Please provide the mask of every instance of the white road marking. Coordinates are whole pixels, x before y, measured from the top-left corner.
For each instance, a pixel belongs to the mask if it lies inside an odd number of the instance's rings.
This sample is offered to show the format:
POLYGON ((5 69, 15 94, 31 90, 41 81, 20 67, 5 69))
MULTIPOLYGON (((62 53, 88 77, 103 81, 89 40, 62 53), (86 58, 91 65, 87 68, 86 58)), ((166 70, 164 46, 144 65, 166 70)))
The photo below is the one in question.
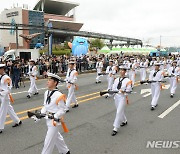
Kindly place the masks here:
POLYGON ((151 95, 151 89, 142 89, 140 94, 144 96, 141 97, 145 97, 144 98, 150 95, 151 95), (149 94, 147 94, 144 93, 148 93, 149 94), (144 95, 142 94, 146 94, 145 95, 144 95))
MULTIPOLYGON (((21 92, 11 93, 13 95, 19 94, 26 93, 29 91, 19 91, 21 92)), ((46 88, 41 88, 39 89, 38 90, 38 91, 48 89, 46 88)), ((60 85, 57 87, 61 87, 65 85, 60 85)))
POLYGON ((180 105, 180 100, 178 101, 170 107, 160 115, 157 117, 162 118, 163 118, 167 115, 179 105, 180 105))

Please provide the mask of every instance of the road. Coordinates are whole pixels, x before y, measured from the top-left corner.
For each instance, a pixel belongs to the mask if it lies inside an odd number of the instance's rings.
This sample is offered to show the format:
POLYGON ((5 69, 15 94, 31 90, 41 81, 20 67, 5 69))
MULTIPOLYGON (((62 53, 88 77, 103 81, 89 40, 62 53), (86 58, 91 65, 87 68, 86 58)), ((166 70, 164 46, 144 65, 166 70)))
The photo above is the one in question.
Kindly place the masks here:
MULTIPOLYGON (((102 77, 102 84, 95 84, 95 73, 91 73, 87 74, 79 75, 78 81, 79 89, 76 93, 80 107, 75 109, 70 109, 70 112, 65 115, 65 120, 70 132, 65 134, 61 131, 66 143, 70 149, 72 154, 149 154, 155 153, 162 154, 180 154, 180 149, 150 148, 145 148, 148 141, 180 141, 180 120, 179 116, 180 110, 180 106, 178 102, 180 99, 180 87, 178 84, 177 93, 174 98, 170 98, 169 89, 165 89, 161 91, 161 95, 159 101, 159 105, 155 111, 151 111, 150 108, 151 96, 141 97, 149 93, 141 94, 141 90, 150 88, 150 85, 139 85, 137 81, 133 94, 129 95, 129 105, 126 106, 126 114, 128 121, 128 125, 124 127, 120 128, 119 132, 116 136, 112 137, 111 132, 113 128, 112 124, 114 120, 116 111, 113 98, 106 99, 99 96, 99 91, 105 90, 107 87, 106 77, 102 77), (174 107, 170 107, 174 104, 174 107)), ((43 144, 47 129, 44 118, 38 123, 34 123, 33 119, 28 119, 26 112, 29 110, 33 110, 40 109, 43 103, 43 96, 46 89, 46 80, 42 79, 37 81, 38 89, 40 94, 29 99, 26 98, 28 87, 29 89, 29 82, 26 82, 26 88, 23 87, 17 90, 12 91, 15 102, 13 105, 15 110, 20 118, 21 118, 24 124, 19 127, 15 128, 11 128, 12 122, 8 115, 4 132, 0 136, 0 154, 40 154, 43 147, 43 144)), ((67 90, 65 84, 61 84, 59 87, 60 91, 67 94, 67 90)), ((55 147, 53 154, 59 153, 55 147)), ((168 85, 167 81, 166 85, 168 85)))

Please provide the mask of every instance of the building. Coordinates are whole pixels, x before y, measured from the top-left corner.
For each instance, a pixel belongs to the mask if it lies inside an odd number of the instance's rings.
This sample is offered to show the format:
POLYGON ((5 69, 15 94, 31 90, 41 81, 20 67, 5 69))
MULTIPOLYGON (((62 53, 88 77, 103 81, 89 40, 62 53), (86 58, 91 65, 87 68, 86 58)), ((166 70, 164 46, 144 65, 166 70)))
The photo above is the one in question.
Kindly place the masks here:
MULTIPOLYGON (((64 30, 79 31, 83 25, 84 24, 76 22, 75 17, 75 10, 78 5, 80 4, 71 2, 64 0, 39 0, 35 6, 34 9, 35 10, 44 12, 44 16, 45 24, 47 27, 48 23, 51 23, 53 28, 56 28, 64 30)), ((62 35, 57 35, 57 34, 53 36, 53 43, 57 44, 66 41, 64 40, 68 41, 72 39, 71 37, 62 35)))
MULTIPOLYGON (((17 47, 17 41, 18 43, 18 48, 23 49, 34 48, 37 43, 42 43, 43 45, 46 39, 44 33, 40 30, 35 29, 25 30, 18 30, 18 35, 16 35, 16 31, 14 26, 12 25, 17 24, 24 24, 29 25, 46 26, 49 24, 51 24, 53 28, 57 28, 59 29, 66 30, 79 31, 83 25, 82 23, 77 23, 75 20, 75 8, 80 5, 78 3, 74 3, 63 0, 39 0, 35 5, 33 10, 28 10, 26 5, 23 5, 23 7, 16 7, 2 11, 0 15, 0 22, 7 23, 12 23, 11 30, 1 30, 1 35, 0 33, 1 39, 1 45, 8 48, 9 49, 16 49, 17 47), (26 40, 19 36, 20 34, 29 35, 33 34, 36 33, 43 33, 35 38, 30 42, 24 41, 26 40)), ((67 41, 72 40, 72 37, 67 36, 63 35, 53 35, 53 43, 58 44, 63 42, 67 40, 67 41)))
MULTIPOLYGON (((0 18, 0 22, 7 23, 12 23, 11 30, 1 30, 1 45, 10 49, 16 49, 16 41, 17 43, 16 32, 15 27, 12 25, 16 24, 37 25, 44 25, 44 14, 42 11, 38 11, 30 10, 20 7, 15 7, 17 8, 10 9, 6 9, 1 13, 0 18)), ((34 48, 34 47, 38 41, 43 43, 44 41, 44 34, 41 35, 31 41, 29 47, 29 43, 27 42, 21 37, 19 35, 22 34, 28 35, 39 32, 41 33, 43 31, 36 30, 32 29, 34 30, 19 30, 18 32, 18 48, 23 49, 34 48)))

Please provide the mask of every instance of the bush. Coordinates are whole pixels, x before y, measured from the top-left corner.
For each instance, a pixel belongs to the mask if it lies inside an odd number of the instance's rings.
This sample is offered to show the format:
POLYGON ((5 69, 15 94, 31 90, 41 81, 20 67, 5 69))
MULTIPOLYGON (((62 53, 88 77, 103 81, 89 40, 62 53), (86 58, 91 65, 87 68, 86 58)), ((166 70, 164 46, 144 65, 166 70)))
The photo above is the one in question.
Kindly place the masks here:
MULTIPOLYGON (((63 50, 54 50, 52 51, 54 55, 58 55, 56 56, 61 55, 70 55, 71 54, 71 50, 69 49, 65 49, 63 50)), ((46 50, 40 50, 40 54, 46 53, 48 51, 46 50)))

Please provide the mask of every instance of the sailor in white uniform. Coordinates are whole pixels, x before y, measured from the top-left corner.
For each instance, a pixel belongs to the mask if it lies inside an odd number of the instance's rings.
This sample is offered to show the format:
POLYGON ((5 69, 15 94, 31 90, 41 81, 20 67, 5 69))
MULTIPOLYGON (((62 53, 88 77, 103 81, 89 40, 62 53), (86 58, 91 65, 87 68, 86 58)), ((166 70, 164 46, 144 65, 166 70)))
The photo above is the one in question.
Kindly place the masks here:
POLYGON ((120 69, 120 77, 117 78, 114 82, 112 90, 114 91, 118 91, 120 92, 114 95, 115 104, 117 111, 116 110, 116 115, 113 126, 114 126, 114 128, 111 135, 114 136, 116 135, 120 126, 124 126, 127 125, 127 119, 124 112, 126 104, 126 99, 128 94, 127 93, 131 91, 132 91, 132 81, 126 77, 125 76, 127 68, 123 66, 121 66, 120 69))
POLYGON ((69 62, 69 67, 66 77, 65 82, 66 80, 68 91, 68 95, 66 103, 67 108, 67 112, 69 112, 69 110, 71 103, 74 103, 74 106, 71 108, 75 108, 79 106, 75 95, 75 90, 77 90, 77 79, 78 73, 75 68, 74 65, 75 65, 75 61, 70 60, 72 61, 69 62))
MULTIPOLYGON (((44 97, 44 105, 42 109, 41 110, 41 114, 51 114, 54 118, 59 119, 63 118, 64 114, 66 113, 65 96, 65 95, 58 91, 57 86, 59 82, 60 78, 59 76, 51 73, 48 73, 48 79, 47 84, 48 90, 45 92, 44 97)), ((59 131, 59 125, 60 127, 61 123, 56 123, 51 119, 46 118, 46 124, 48 128, 46 136, 44 143, 44 148, 43 146, 42 154, 52 154, 55 145, 57 148, 59 153, 62 154, 70 154, 70 152, 66 144, 65 143, 63 138, 59 131)))
MULTIPOLYGON (((108 86, 107 90, 112 90, 113 83, 115 79, 115 76, 117 72, 117 66, 113 66, 113 60, 109 60, 109 65, 106 69, 107 78, 108 84, 108 86)), ((106 97, 106 98, 110 96, 109 93, 106 97)))
POLYGON ((136 74, 136 70, 138 65, 134 62, 134 58, 131 58, 130 61, 131 61, 128 66, 128 71, 129 69, 128 73, 129 71, 129 78, 132 82, 132 89, 134 86, 136 74))
POLYGON ((96 79, 96 83, 101 83, 100 77, 102 76, 98 74, 101 73, 102 73, 103 65, 103 64, 102 60, 99 56, 98 61, 96 64, 97 75, 96 79))
POLYGON ((146 77, 146 70, 148 66, 148 64, 146 60, 144 58, 140 64, 140 79, 141 81, 145 81, 146 77))
POLYGON ((162 81, 164 77, 164 72, 160 70, 160 65, 162 64, 158 63, 155 63, 155 69, 150 72, 149 77, 149 81, 152 81, 151 84, 152 102, 151 100, 151 110, 153 110, 157 107, 158 103, 159 95, 160 97, 161 83, 158 81, 162 81))
POLYGON ((170 77, 169 76, 170 86, 170 97, 173 98, 177 88, 178 77, 180 74, 180 67, 177 66, 177 61, 173 61, 172 65, 173 66, 168 69, 168 74, 170 77))
POLYGON ((29 62, 30 63, 29 67, 29 71, 28 74, 30 78, 30 89, 29 87, 27 98, 31 98, 32 93, 34 93, 34 95, 38 95, 39 94, 38 91, 36 84, 36 82, 38 71, 36 66, 35 65, 35 61, 31 59, 29 62))
POLYGON ((13 103, 14 101, 11 94, 12 82, 9 76, 5 74, 5 64, 0 64, 0 135, 4 129, 4 127, 6 119, 7 114, 9 114, 11 119, 12 119, 15 124, 11 127, 16 127, 21 125, 22 123, 18 117, 17 116, 13 108, 10 103, 10 102, 13 103))

